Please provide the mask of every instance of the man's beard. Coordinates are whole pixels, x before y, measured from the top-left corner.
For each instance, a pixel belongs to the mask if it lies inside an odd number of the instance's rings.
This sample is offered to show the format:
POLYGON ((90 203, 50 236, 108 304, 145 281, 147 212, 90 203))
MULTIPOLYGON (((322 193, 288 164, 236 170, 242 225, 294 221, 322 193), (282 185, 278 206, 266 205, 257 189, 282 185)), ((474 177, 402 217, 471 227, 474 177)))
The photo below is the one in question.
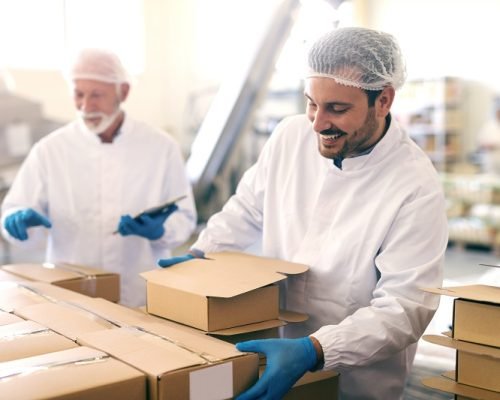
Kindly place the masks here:
POLYGON ((78 113, 81 121, 86 129, 91 132, 98 135, 106 131, 114 122, 121 111, 120 107, 117 107, 113 113, 109 115, 102 112, 88 112, 88 113, 81 111, 78 113), (94 118, 100 118, 100 122, 96 125, 89 121, 94 118))

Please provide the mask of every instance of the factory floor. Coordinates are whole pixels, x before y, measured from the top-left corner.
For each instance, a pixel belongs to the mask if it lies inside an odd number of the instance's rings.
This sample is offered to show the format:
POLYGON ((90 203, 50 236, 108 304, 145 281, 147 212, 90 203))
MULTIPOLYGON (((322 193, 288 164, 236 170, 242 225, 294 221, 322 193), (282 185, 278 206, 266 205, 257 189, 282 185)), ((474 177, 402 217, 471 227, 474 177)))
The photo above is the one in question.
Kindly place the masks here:
MULTIPOLYGON (((500 268, 484 267, 478 264, 500 264, 500 258, 487 249, 451 247, 447 250, 445 262, 444 277, 444 286, 453 286, 471 284, 479 284, 500 285, 500 268)), ((405 391, 404 400, 429 400, 436 399, 451 400, 453 396, 445 393, 425 388, 420 381, 423 377, 435 376, 454 369, 455 357, 455 351, 420 339, 412 373, 405 391)), ((451 323, 453 299, 443 296, 436 314, 426 330, 426 334, 439 334, 449 329, 451 323)), ((0 246, 0 259, 2 263, 39 262, 43 259, 43 249, 34 250, 28 254, 22 253, 14 247, 0 246)), ((187 246, 174 251, 175 255, 182 254, 187 250, 187 246)))

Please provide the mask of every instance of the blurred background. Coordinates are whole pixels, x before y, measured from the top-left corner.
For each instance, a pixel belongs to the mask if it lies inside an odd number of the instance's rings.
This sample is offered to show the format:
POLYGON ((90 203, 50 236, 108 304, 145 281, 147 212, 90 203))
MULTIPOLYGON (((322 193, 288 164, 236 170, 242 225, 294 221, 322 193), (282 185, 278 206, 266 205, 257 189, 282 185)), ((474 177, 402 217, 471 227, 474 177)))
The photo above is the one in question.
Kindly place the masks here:
MULTIPOLYGON (((441 176, 448 203, 450 242, 445 273, 445 284, 480 282, 498 284, 498 274, 493 277, 491 268, 478 267, 479 263, 497 264, 500 251, 500 57, 496 41, 500 34, 500 0, 455 1, 447 0, 228 0, 0 0, 0 199, 8 189, 23 159, 37 140, 75 117, 74 106, 62 71, 69 56, 82 46, 109 47, 118 53, 134 77, 132 91, 124 106, 130 114, 173 135, 182 146, 196 198, 200 226, 219 209, 233 192, 241 175, 256 159, 264 143, 274 127, 284 116, 304 112, 305 106, 301 77, 305 46, 319 34, 339 26, 362 26, 387 31, 398 38, 407 62, 408 81, 396 97, 392 112, 416 142, 429 154, 441 176)), ((453 364, 453 354, 422 343, 416 361, 421 367, 447 367, 453 364)), ((448 328, 451 317, 450 303, 445 300, 429 329, 436 333, 448 328)), ((423 391, 416 370, 414 379, 409 385, 407 398, 450 398, 423 391)), ((3 242, 2 255, 4 262, 38 260, 43 254, 17 254, 3 242)))

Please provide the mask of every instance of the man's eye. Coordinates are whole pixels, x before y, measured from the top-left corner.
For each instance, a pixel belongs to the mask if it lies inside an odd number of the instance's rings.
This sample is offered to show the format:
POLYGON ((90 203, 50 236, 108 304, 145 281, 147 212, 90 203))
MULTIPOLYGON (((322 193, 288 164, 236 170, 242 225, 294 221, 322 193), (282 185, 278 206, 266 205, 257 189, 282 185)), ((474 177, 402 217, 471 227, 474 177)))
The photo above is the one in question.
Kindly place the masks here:
POLYGON ((339 114, 346 112, 348 109, 347 107, 333 106, 330 109, 331 112, 339 114))

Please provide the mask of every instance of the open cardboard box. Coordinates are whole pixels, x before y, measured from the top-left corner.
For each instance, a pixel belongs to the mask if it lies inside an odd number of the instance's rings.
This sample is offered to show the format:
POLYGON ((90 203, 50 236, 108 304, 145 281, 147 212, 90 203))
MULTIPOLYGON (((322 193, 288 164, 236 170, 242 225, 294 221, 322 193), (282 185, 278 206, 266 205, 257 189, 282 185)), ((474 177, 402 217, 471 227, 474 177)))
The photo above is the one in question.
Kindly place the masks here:
POLYGON ((424 335, 422 339, 435 344, 452 348, 456 350, 456 369, 453 378, 457 383, 485 389, 492 391, 500 392, 500 348, 476 344, 453 339, 445 336, 433 335, 424 335))
POLYGON ((232 398, 254 384, 258 375, 258 355, 254 353, 240 353, 234 346, 206 335, 201 332, 172 323, 168 325, 160 323, 152 323, 137 327, 122 328, 85 334, 78 338, 78 344, 99 349, 145 373, 148 378, 148 400, 189 399, 225 399, 232 398))
POLYGON ((24 264, 8 264, 1 267, 6 272, 31 280, 48 283, 93 297, 101 297, 113 301, 118 302, 120 298, 120 278, 119 274, 108 272, 101 269, 65 263, 42 263, 38 264, 30 263, 24 264))
POLYGON ((423 290, 428 292, 455 297, 454 303, 452 336, 454 339, 466 341, 492 346, 500 347, 500 287, 484 285, 468 285, 443 288, 428 288, 423 290))
POLYGON ((33 321, 24 321, 0 326, 0 362, 18 359, 67 349, 77 347, 76 343, 33 321))
POLYGON ((55 303, 61 301, 67 301, 82 298, 88 298, 86 296, 70 290, 62 288, 46 283, 32 281, 20 282, 0 282, 0 310, 10 313, 28 305, 51 302, 55 303))
POLYGON ((240 253, 223 252, 206 254, 206 259, 195 259, 164 269, 157 269, 140 274, 147 280, 147 312, 212 333, 222 334, 222 330, 235 327, 274 320, 279 324, 279 288, 277 283, 291 275, 303 273, 309 269, 306 265, 240 253))
POLYGON ((98 400, 106 399, 127 400, 144 400, 146 396, 146 378, 141 372, 97 350, 81 346, 71 349, 0 363, 0 392, 9 398, 13 398, 17 400, 30 399, 53 399, 64 400, 75 399, 98 400))

